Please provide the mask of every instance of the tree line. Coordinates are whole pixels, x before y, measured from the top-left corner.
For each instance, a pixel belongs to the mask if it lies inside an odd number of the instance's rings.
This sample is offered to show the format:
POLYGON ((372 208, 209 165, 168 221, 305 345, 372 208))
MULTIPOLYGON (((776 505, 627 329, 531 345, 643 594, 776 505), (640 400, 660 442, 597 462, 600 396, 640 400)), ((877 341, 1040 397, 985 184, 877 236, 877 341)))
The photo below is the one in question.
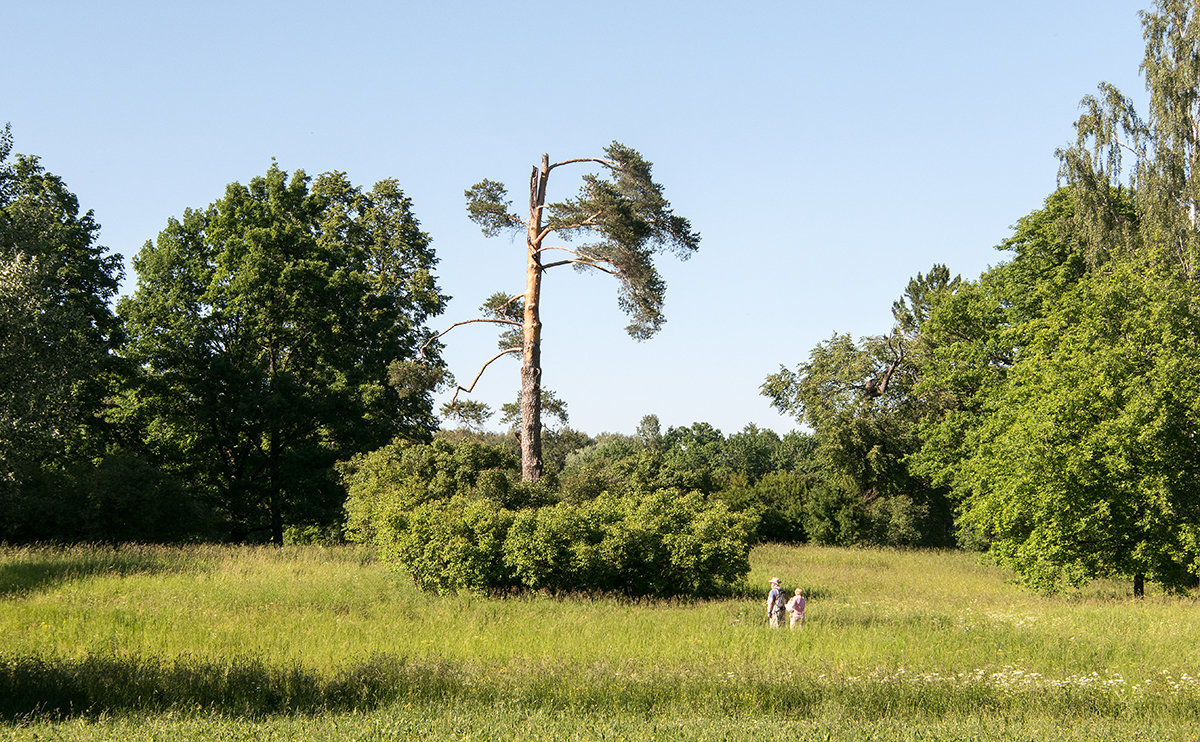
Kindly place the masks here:
POLYGON ((333 464, 401 437, 428 438, 436 428, 430 386, 395 384, 396 362, 413 356, 431 334, 426 324, 446 303, 433 275, 436 258, 400 187, 388 179, 365 191, 336 171, 313 178, 272 167, 246 185, 235 183, 214 203, 175 218, 133 258, 137 287, 113 304, 123 269, 118 258, 96 243, 98 226, 58 177, 45 172, 36 156, 11 156, 12 134, 7 127, 0 148, 0 289, 3 293, 0 362, 6 392, 0 410, 0 539, 11 541, 215 539, 282 543, 285 528, 338 523, 344 494, 333 464))
POLYGON ((974 280, 962 280, 940 264, 913 279, 893 309, 895 323, 888 333, 856 340, 838 334, 813 349, 807 362, 769 376, 762 387, 778 409, 798 414, 815 432, 818 455, 841 474, 842 487, 870 507, 925 512, 952 507, 956 542, 986 551, 1035 589, 1054 590, 1106 575, 1131 579, 1135 596, 1143 594, 1148 578, 1170 588, 1195 586, 1200 566, 1200 406, 1193 384, 1200 367, 1200 231, 1197 220, 1200 186, 1200 3, 1162 0, 1142 16, 1147 49, 1142 67, 1150 97, 1145 117, 1129 99, 1108 83, 1083 100, 1075 141, 1059 151, 1061 186, 999 246, 1008 259, 974 280))

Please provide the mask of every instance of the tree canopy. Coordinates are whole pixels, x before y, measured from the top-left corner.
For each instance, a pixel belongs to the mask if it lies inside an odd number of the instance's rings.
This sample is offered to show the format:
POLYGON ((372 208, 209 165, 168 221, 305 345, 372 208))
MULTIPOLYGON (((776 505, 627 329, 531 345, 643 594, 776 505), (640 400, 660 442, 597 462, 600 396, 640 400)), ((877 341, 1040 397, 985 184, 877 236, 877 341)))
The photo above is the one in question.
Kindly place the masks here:
POLYGON ((81 212, 78 200, 59 176, 46 172, 36 156, 13 155, 11 128, 0 131, 0 409, 0 495, 5 516, 0 538, 49 538, 57 532, 78 536, 79 507, 62 500, 74 486, 63 479, 72 467, 104 452, 105 436, 102 413, 106 397, 112 393, 119 364, 111 353, 122 331, 109 306, 122 274, 120 259, 97 243, 99 228, 91 211, 81 212))
POLYGON ((424 323, 442 310, 445 299, 434 283, 435 256, 396 181, 384 179, 368 192, 352 185, 343 173, 326 173, 311 181, 301 170, 290 176, 273 164, 264 176, 229 185, 224 196, 205 209, 184 211, 136 256, 137 290, 118 305, 130 335, 125 351, 143 370, 143 381, 126 414, 141 421, 148 449, 221 514, 234 541, 268 536, 280 544, 285 525, 329 524, 337 518, 342 498, 332 467, 336 461, 379 447, 397 436, 426 440, 436 427, 428 386, 389 384, 389 366, 414 357, 431 336, 424 323))

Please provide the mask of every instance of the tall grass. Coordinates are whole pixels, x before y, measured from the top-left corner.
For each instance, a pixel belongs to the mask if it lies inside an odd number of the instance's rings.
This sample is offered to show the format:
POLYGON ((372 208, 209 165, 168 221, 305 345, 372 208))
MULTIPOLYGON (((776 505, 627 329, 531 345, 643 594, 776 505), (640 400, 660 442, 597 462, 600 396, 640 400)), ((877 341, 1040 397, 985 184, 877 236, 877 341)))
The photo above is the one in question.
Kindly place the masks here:
POLYGON ((820 739, 823 733, 850 739, 1034 738, 1050 729, 1082 739, 1136 739, 1145 729, 1166 740, 1200 722, 1200 655, 1193 647, 1200 630, 1196 599, 1156 595, 1135 602, 1121 583, 1099 583, 1078 594, 1049 598, 1030 594, 1006 582, 1007 575, 967 554, 765 546, 752 554, 751 598, 698 602, 637 602, 607 598, 524 595, 501 598, 427 595, 356 549, 207 547, 0 549, 0 720, 15 737, 52 732, 66 739, 139 738, 137 729, 177 729, 177 738, 221 738, 232 724, 244 737, 266 728, 277 738, 336 739, 340 728, 356 738, 383 737, 417 719, 449 739, 465 734, 535 739, 601 736, 640 738, 657 727, 659 737, 820 739), (766 629, 762 599, 771 575, 810 596, 808 625, 796 631, 766 629), (538 719, 538 732, 515 733, 522 719, 538 719))

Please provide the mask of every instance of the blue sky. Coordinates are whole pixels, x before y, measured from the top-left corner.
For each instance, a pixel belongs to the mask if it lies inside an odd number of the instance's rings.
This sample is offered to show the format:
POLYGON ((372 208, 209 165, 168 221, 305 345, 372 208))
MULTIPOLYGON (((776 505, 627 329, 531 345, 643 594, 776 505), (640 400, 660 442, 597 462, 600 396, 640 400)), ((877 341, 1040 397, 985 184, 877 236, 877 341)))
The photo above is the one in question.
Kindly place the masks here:
MULTIPOLYGON (((6 7, 0 121, 12 123, 16 152, 37 154, 97 215, 103 244, 128 258, 187 207, 202 208, 221 196, 226 184, 263 174, 273 158, 287 171, 343 171, 364 188, 385 176, 398 179, 439 255, 439 285, 453 298, 437 328, 474 316, 486 295, 523 287, 523 244, 484 237, 465 215, 462 190, 485 177, 506 182, 519 205, 531 166, 547 151, 553 161, 597 154, 614 139, 642 151, 674 206, 703 236, 700 252, 685 263, 664 255, 668 321, 660 335, 641 344, 625 336, 614 285, 604 276, 551 271, 544 286, 544 382, 568 403, 572 426, 590 432, 632 432, 644 414, 657 413, 664 426, 706 421, 729 434, 750 423, 784 432, 796 422, 773 411, 757 390, 767 374, 805 360, 813 346, 837 332, 860 336, 889 330, 891 305, 911 277, 940 261, 968 279, 1005 257, 994 249, 1018 218, 1037 208, 1056 185, 1055 149, 1069 142, 1080 99, 1105 80, 1142 99, 1140 2, 1113 0, 1008 0, 1002 3, 860 1, 849 3, 570 2, 31 2, 6 7)), ((460 380, 469 380, 495 348, 494 332, 476 325, 448 335, 446 359, 460 380)), ((497 406, 517 397, 517 363, 494 363, 473 397, 497 406)), ((555 170, 551 198, 572 195, 583 170, 555 170)), ((131 269, 122 289, 134 290, 131 269)))

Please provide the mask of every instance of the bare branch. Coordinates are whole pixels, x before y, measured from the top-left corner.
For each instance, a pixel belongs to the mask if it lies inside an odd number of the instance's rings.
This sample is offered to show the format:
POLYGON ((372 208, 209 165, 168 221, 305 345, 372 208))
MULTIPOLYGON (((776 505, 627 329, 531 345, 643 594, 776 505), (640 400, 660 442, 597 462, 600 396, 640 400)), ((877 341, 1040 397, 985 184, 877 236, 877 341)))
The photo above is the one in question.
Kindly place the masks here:
POLYGON ((460 391, 471 394, 478 381, 491 363, 503 356, 512 353, 518 353, 522 352, 522 348, 510 348, 502 351, 483 364, 470 386, 465 388, 460 385, 458 385, 449 403, 454 404, 460 391))
POLYGON ((620 276, 619 272, 613 269, 607 268, 595 262, 582 258, 577 259, 569 259, 546 264, 541 267, 543 271, 552 268, 570 264, 591 267, 613 276, 620 276))
MULTIPOLYGON (((505 324, 523 328, 523 323, 512 320, 493 318, 477 318, 469 320, 461 321, 454 323, 445 330, 435 335, 422 345, 418 356, 423 360, 425 351, 431 343, 450 332, 454 329, 459 326, 475 323, 482 323, 505 324)), ((505 306, 513 300, 511 299, 502 306, 505 306)))
POLYGON ((548 251, 553 250, 563 251, 575 256, 581 260, 592 261, 614 265, 612 260, 605 258, 598 258, 588 257, 572 249, 561 246, 549 246, 538 249, 537 254, 548 251))
POLYGON ((580 222, 550 227, 551 226, 544 227, 536 238, 539 243, 552 232, 566 231, 599 226, 594 220, 600 216, 600 212, 596 212, 580 222))
POLYGON ((560 166, 571 164, 584 163, 588 162, 597 163, 609 168, 614 169, 619 167, 620 163, 614 160, 599 158, 577 158, 563 161, 550 165, 548 169, 553 169, 560 166))

